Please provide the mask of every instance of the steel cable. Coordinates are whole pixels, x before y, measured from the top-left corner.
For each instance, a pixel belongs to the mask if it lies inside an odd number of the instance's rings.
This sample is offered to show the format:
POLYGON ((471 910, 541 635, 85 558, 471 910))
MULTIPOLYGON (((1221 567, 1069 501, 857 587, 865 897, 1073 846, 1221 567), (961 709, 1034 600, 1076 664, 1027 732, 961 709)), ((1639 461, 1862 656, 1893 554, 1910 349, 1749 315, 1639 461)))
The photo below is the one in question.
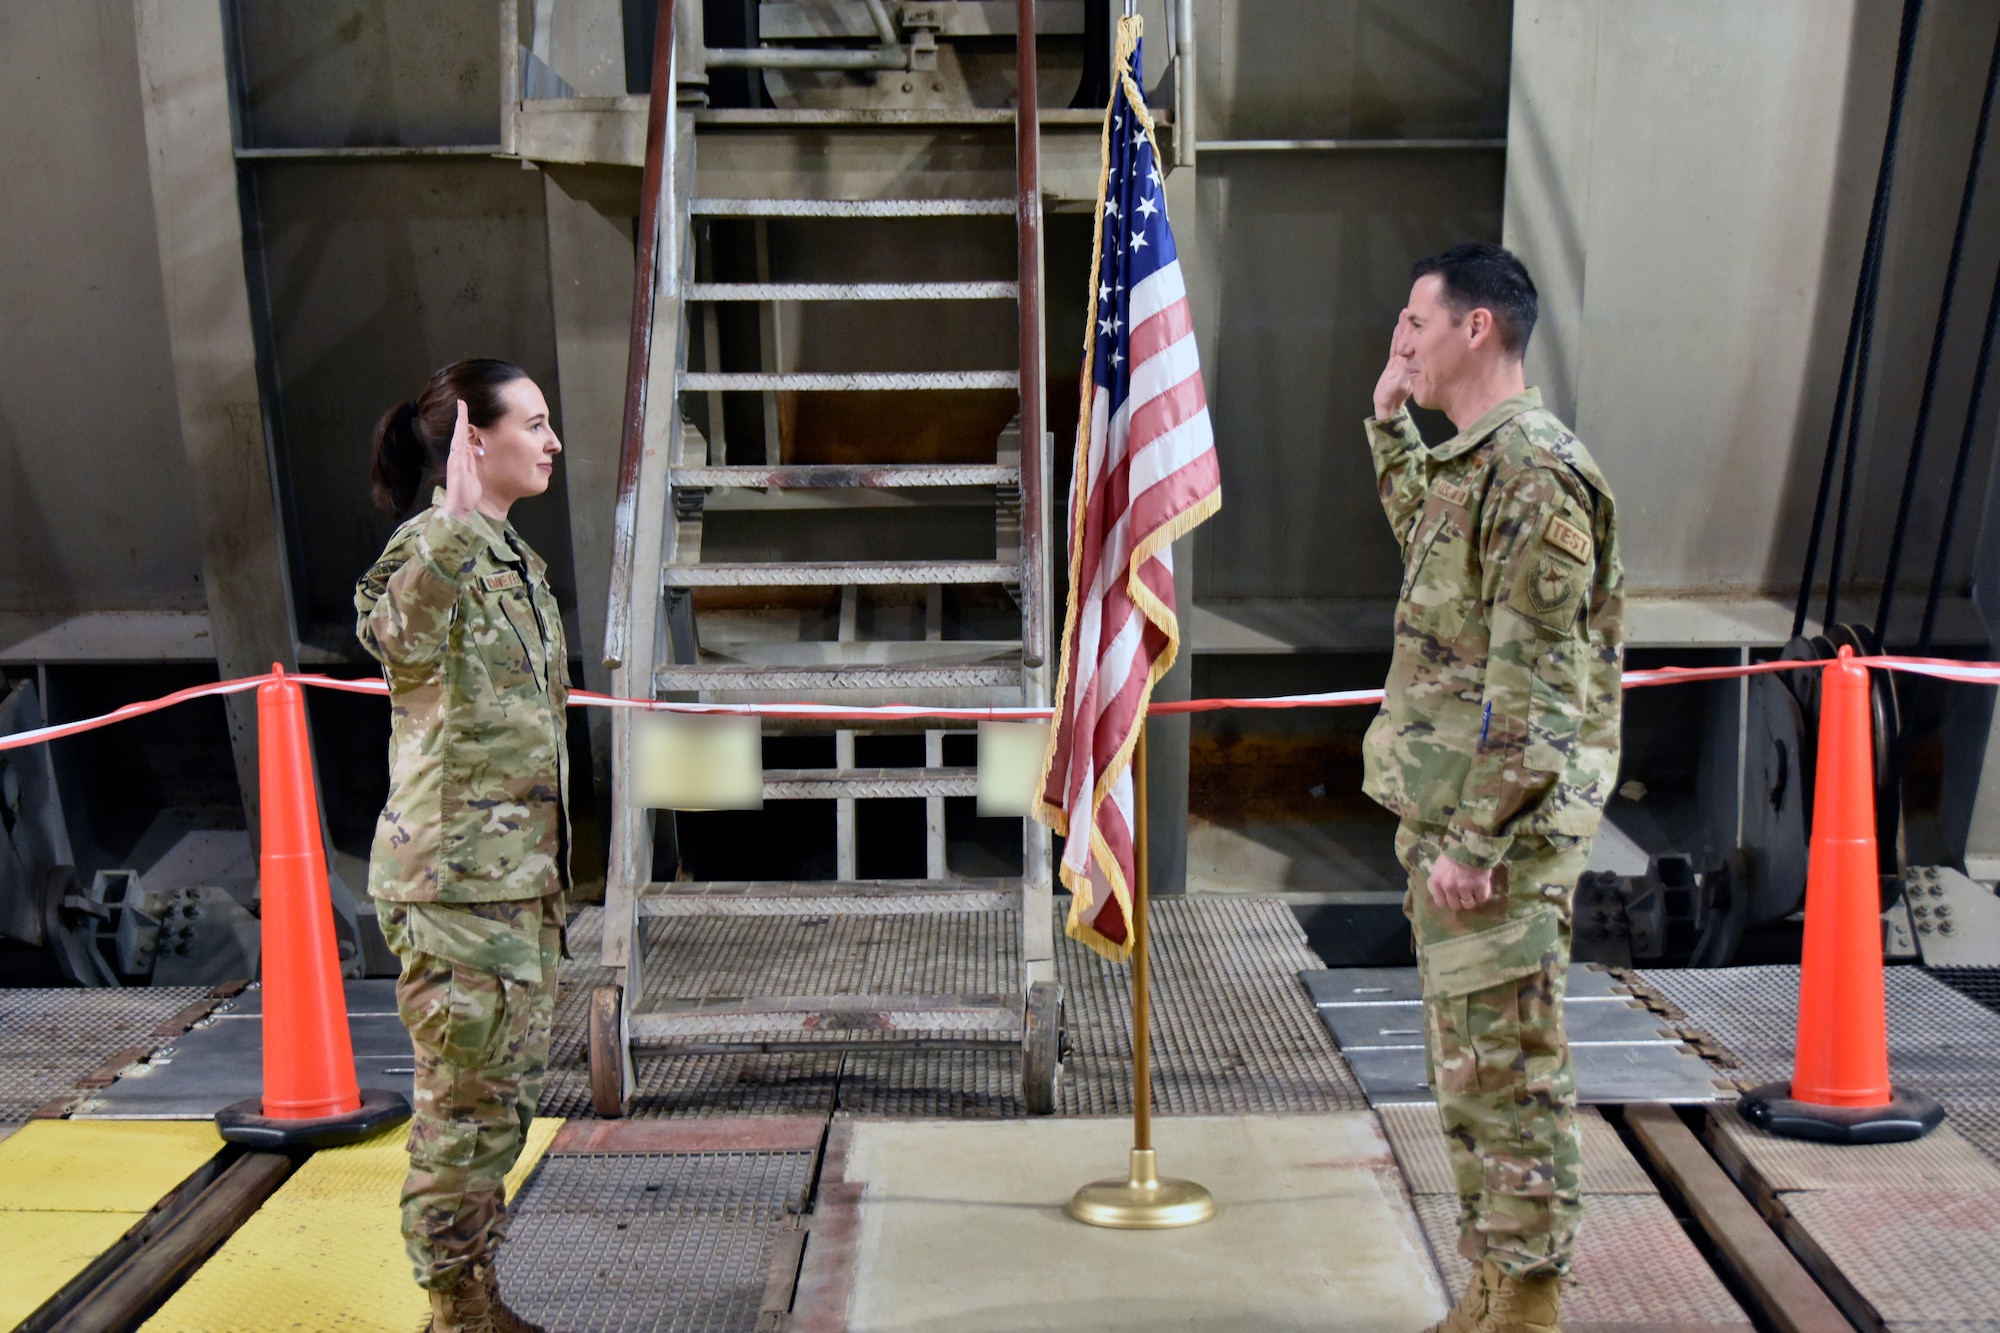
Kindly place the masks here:
MULTIPOLYGON (((1995 97, 1996 86, 2000 86, 2000 29, 1996 29, 1996 36, 1975 131, 1954 236, 1946 268, 1937 319, 1929 355, 1874 626, 1878 642, 1885 646, 1911 509, 1918 480, 1965 243, 1973 211, 1995 97)), ((1963 483, 1963 466, 1954 475, 1953 492, 1946 503, 1955 510, 1958 487, 1963 483)), ((1923 645, 1928 648, 1930 623, 1928 596, 1923 645)))
MULTIPOLYGON (((1870 335, 1896 157, 1896 147, 1917 31, 1922 10, 1922 0, 1905 0, 1885 136, 1836 394, 1792 628, 1793 639, 1804 633, 1814 571, 1817 567, 1831 485, 1840 454, 1842 428, 1858 378, 1865 376, 1866 353, 1862 350, 1870 335)), ((1831 623, 1837 607, 1839 548, 1844 540, 1853 471, 1851 431, 1850 456, 1845 469, 1829 586, 1827 623, 1831 623)))
POLYGON ((1939 603, 1973 444, 1976 435, 1984 389, 1991 365, 1997 327, 2000 323, 2000 270, 1997 270, 1989 304, 1960 442, 1926 602, 1919 640, 1919 656, 1926 654, 1931 645, 1939 603))

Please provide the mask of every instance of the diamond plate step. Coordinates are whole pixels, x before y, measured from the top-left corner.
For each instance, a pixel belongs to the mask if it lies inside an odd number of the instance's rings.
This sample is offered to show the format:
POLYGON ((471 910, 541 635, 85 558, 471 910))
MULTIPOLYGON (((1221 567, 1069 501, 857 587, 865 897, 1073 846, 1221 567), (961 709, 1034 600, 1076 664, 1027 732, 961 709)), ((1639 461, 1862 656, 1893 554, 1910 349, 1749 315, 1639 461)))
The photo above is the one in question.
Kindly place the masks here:
POLYGON ((872 464, 864 465, 723 466, 675 468, 671 478, 677 487, 696 489, 753 488, 794 489, 940 487, 1020 484, 1021 474, 1018 466, 979 464, 872 464))
POLYGON ((974 198, 844 200, 695 198, 690 204, 693 216, 767 218, 896 218, 919 217, 1016 216, 1014 198, 974 198))
POLYGON ((679 388, 689 392, 728 391, 836 391, 983 390, 1018 389, 1019 377, 1016 370, 989 371, 883 372, 685 372, 679 378, 679 388))
POLYGON ((1020 564, 997 561, 828 561, 784 563, 720 563, 693 565, 668 565, 663 568, 664 587, 806 586, 835 587, 851 584, 862 586, 972 584, 1012 584, 1020 582, 1020 564))
POLYGON ((959 282, 889 283, 692 283, 685 289, 688 300, 709 302, 867 302, 871 301, 1010 300, 1018 299, 1018 284, 1011 281, 967 281, 959 282))
POLYGON ((936 796, 976 796, 977 770, 973 768, 856 768, 845 770, 766 770, 764 774, 764 799, 769 800, 813 799, 885 799, 936 796))
POLYGON ((880 916, 1005 911, 1018 905, 1020 894, 1017 880, 980 879, 970 880, 745 881, 648 883, 638 893, 638 911, 643 916, 880 916))
POLYGON ((766 667, 735 665, 693 665, 664 667, 655 674, 656 691, 743 691, 786 692, 811 696, 859 690, 988 689, 1019 689, 1023 680, 1019 665, 919 667, 766 667))
POLYGON ((651 999, 628 1016, 630 1034, 635 1043, 684 1042, 702 1038, 800 1036, 830 1039, 884 1032, 981 1035, 998 1039, 1015 1037, 1021 1028, 1025 997, 1018 994, 881 994, 707 999, 651 999))

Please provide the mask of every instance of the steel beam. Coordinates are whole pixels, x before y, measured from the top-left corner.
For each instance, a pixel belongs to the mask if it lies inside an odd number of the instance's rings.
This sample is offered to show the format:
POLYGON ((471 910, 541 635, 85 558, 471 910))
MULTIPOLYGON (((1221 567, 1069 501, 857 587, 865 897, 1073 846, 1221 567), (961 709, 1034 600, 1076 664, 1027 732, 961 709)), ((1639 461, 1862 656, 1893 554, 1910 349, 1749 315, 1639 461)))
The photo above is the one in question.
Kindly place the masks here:
MULTIPOLYGON (((137 51, 163 291, 182 435, 199 535, 214 657, 224 679, 266 671, 275 662, 296 667, 295 619, 260 399, 245 263, 221 7, 183 6, 160 0, 134 0, 137 51)), ((225 705, 244 808, 251 830, 259 828, 255 697, 237 694, 225 705)))

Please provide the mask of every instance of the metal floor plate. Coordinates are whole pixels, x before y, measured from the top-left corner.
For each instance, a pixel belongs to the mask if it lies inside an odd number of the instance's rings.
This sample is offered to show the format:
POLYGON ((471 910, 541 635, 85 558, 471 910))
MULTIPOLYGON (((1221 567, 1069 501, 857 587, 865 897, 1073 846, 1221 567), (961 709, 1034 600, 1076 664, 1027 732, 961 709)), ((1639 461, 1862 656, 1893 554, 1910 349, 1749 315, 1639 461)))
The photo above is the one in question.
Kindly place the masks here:
POLYGON ((1924 1138, 1908 1143, 1869 1145, 1832 1145, 1771 1135, 1746 1123, 1733 1107, 1720 1107, 1711 1112, 1713 1131, 1725 1140, 1728 1148, 1741 1155, 1767 1187, 1778 1192, 1868 1189, 1929 1189, 1941 1192, 1988 1192, 2000 1198, 2000 1170, 1969 1142, 1951 1120, 1924 1138))
POLYGON ((167 1039, 152 1036, 154 1029, 208 994, 206 986, 120 989, 0 989, 0 1123, 19 1123, 49 1101, 77 1093, 77 1080, 92 1073, 116 1052, 135 1047, 155 1048, 167 1039))
MULTIPOLYGON (((1319 1013, 1345 1052, 1368 1047, 1422 1046, 1424 1039, 1424 1020, 1421 1002, 1400 1002, 1389 1004, 1323 1006, 1319 1013)), ((1631 999, 1621 1003, 1582 1003, 1565 1005, 1565 1027, 1571 1046, 1675 1042, 1681 1040, 1664 1019, 1631 999)))
MULTIPOLYGON (((1572 1281, 1563 1288, 1563 1325, 1618 1324, 1654 1329, 1672 1324, 1750 1331, 1752 1324, 1693 1245, 1665 1203, 1654 1194, 1594 1195, 1587 1200, 1572 1281)), ((1458 1201, 1454 1195, 1426 1194, 1415 1197, 1416 1210, 1449 1291, 1456 1296, 1469 1282, 1472 1265, 1456 1251, 1458 1201)))
POLYGON ((498 1267, 507 1299, 529 1319, 574 1333, 704 1333, 756 1329, 777 1230, 802 1205, 812 1180, 813 1152, 660 1154, 551 1155, 516 1203, 516 1216, 498 1267))
MULTIPOLYGON (((112 1084, 96 1092, 73 1113, 78 1119, 206 1119, 233 1102, 261 1096, 263 1084, 262 1013, 245 1014, 238 1010, 213 1016, 159 1049, 112 1084)), ((387 1089, 413 1095, 414 1051, 408 1032, 394 1014, 350 1016, 349 1027, 359 1086, 387 1089)))
MULTIPOLYGON (((396 978, 346 979, 343 983, 344 1000, 350 1019, 368 1016, 397 1017, 396 978)), ((218 1005, 215 1014, 236 1017, 262 1017, 264 994, 261 985, 253 985, 237 996, 218 1005)))
MULTIPOLYGON (((1711 1102, 1729 1094, 1714 1069, 1698 1055, 1671 1043, 1577 1046, 1572 1048, 1579 1102, 1617 1104, 1647 1101, 1677 1103, 1711 1102)), ((1423 1048, 1363 1048, 1343 1053, 1373 1106, 1431 1102, 1432 1092, 1427 1080, 1423 1048)))
MULTIPOLYGON (((1311 966, 1298 974, 1316 1006, 1421 1002, 1422 995, 1416 967, 1328 969, 1311 966)), ((1595 965, 1583 964, 1570 967, 1566 992, 1566 1000, 1631 999, 1630 994, 1609 971, 1595 965)))
POLYGON ((1890 1325, 1956 1323, 1993 1329, 2000 1306, 2000 1269, 1995 1269, 1996 1236, 2000 1236, 2000 1194, 1937 1191, 1927 1188, 1799 1191, 1784 1197, 1786 1210, 1882 1320, 1890 1325))

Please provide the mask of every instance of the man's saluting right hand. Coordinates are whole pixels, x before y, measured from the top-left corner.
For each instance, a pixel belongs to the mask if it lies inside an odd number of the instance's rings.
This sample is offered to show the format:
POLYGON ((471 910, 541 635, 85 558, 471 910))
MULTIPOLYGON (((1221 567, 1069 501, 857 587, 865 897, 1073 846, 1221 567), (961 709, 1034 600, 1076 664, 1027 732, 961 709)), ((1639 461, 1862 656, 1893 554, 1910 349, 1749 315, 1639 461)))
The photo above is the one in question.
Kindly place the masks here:
POLYGON ((1383 420, 1393 416, 1401 410, 1413 392, 1412 385, 1416 371, 1413 359, 1414 349, 1407 335, 1411 312, 1406 308, 1400 314, 1393 334, 1390 356, 1374 390, 1374 405, 1377 420, 1383 420))

